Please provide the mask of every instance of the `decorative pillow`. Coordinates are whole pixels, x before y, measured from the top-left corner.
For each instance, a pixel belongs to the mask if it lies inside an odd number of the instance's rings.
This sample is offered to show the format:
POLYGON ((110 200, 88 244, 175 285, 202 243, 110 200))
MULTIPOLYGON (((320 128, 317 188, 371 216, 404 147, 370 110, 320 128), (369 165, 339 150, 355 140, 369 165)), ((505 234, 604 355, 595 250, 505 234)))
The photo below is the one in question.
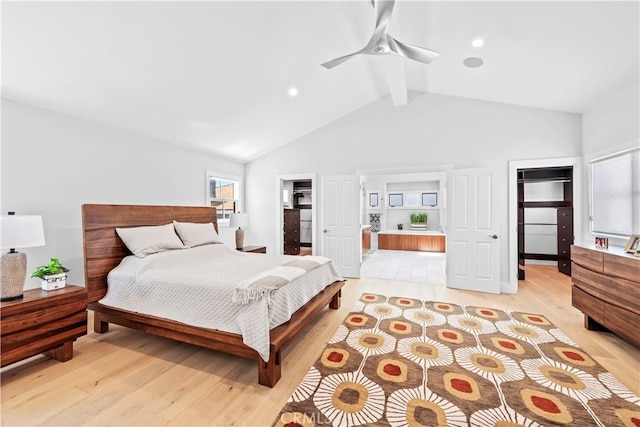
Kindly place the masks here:
POLYGON ((206 223, 189 223, 172 221, 177 234, 186 248, 190 248, 207 244, 216 244, 221 242, 212 222, 206 223))
POLYGON ((133 254, 139 257, 144 257, 150 254, 175 249, 183 249, 184 245, 176 233, 172 224, 167 224, 160 226, 146 226, 126 228, 116 228, 116 232, 127 247, 133 254))

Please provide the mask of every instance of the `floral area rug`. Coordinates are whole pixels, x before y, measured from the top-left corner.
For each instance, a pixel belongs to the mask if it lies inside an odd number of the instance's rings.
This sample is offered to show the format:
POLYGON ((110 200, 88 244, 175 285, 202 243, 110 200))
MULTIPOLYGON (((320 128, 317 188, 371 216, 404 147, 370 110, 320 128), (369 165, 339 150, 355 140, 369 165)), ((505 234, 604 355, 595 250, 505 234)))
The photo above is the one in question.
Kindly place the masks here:
POLYGON ((582 350, 542 315, 371 294, 364 294, 330 341, 320 357, 308 372, 275 421, 275 426, 447 426, 537 426, 560 425, 585 426, 640 426, 640 399, 582 350))

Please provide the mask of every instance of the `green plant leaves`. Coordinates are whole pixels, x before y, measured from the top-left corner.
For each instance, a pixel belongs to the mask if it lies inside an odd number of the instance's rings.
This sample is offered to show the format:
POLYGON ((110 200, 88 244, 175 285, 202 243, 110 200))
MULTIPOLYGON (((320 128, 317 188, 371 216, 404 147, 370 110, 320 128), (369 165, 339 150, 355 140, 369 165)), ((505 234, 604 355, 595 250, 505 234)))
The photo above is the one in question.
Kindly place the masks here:
POLYGON ((413 223, 427 223, 428 219, 428 213, 424 212, 412 212, 410 215, 410 222, 413 223))
POLYGON ((50 262, 47 265, 38 267, 36 269, 31 275, 30 277, 42 278, 46 276, 64 273, 70 271, 60 263, 59 259, 55 258, 51 258, 50 262))

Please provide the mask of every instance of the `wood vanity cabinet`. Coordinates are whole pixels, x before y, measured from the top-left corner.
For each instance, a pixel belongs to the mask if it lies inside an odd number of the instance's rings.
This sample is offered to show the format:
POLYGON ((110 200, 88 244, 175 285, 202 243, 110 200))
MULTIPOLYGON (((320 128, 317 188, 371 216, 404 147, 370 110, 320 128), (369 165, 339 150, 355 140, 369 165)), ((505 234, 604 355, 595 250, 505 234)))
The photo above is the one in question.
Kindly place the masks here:
POLYGON ((636 346, 640 346, 640 259, 624 252, 620 249, 612 249, 604 250, 573 245, 571 249, 572 271, 572 305, 582 311, 584 315, 584 327, 590 330, 608 330, 615 333, 624 338, 636 346))
POLYGON ((300 255, 300 209, 284 209, 284 244, 283 253, 286 255, 300 255))
POLYGON ((363 228, 362 229, 362 252, 363 254, 368 252, 371 248, 371 227, 365 227, 363 228))

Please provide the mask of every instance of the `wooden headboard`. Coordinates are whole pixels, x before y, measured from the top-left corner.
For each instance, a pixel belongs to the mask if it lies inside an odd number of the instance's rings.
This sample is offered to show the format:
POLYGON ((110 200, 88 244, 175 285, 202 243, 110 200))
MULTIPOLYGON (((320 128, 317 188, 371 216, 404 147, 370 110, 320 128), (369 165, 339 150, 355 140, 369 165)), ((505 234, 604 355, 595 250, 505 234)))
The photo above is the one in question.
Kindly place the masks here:
POLYGON ((196 206, 192 207, 174 206, 118 205, 86 204, 82 206, 85 285, 88 291, 88 303, 94 303, 105 295, 107 288, 107 274, 120 263, 123 258, 131 254, 114 230, 118 227, 127 227, 161 225, 170 223, 174 220, 181 222, 208 223, 212 221, 216 230, 218 230, 216 209, 212 207, 196 206))

